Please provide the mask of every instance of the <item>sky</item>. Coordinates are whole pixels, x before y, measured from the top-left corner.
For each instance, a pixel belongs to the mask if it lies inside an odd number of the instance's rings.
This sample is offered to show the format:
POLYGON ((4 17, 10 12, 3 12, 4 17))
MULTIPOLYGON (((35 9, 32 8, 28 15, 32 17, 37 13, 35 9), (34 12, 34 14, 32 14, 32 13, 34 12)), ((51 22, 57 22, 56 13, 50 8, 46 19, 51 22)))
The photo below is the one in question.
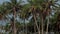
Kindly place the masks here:
MULTIPOLYGON (((4 2, 5 1, 10 1, 8 0, 0 0, 0 4, 4 2)), ((27 0, 22 0, 25 1, 27 0)))
POLYGON ((5 1, 10 1, 8 0, 0 0, 0 4, 4 2, 5 1))
MULTIPOLYGON (((0 0, 0 4, 4 2, 5 1, 10 1, 8 0, 0 0)), ((60 1, 57 2, 60 4, 60 1)), ((27 0, 23 0, 25 1, 27 0)))

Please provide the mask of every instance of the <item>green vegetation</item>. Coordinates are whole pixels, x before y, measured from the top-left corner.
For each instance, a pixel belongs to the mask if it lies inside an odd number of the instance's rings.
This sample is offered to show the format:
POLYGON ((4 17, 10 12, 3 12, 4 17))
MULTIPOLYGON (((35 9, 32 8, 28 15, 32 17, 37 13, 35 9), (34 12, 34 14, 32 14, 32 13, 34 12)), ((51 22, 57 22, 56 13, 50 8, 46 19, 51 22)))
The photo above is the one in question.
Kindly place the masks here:
MULTIPOLYGON (((1 30, 4 30, 5 32, 3 34, 7 33, 8 32, 8 34, 32 34, 32 33, 36 33, 36 34, 45 34, 44 32, 46 32, 46 34, 48 34, 48 32, 55 32, 55 33, 60 31, 60 4, 59 3, 57 3, 59 0, 27 0, 27 3, 26 4, 23 4, 24 3, 24 1, 20 0, 18 2, 17 0, 10 0, 9 2, 8 1, 4 2, 0 5, 0 21, 3 21, 3 20, 6 21, 6 24, 4 26, 2 25, 0 27, 1 30), (9 22, 7 23, 7 22, 9 22)), ((2 31, 1 34, 2 34, 2 31)), ((2 22, 2 23, 4 23, 2 22)))

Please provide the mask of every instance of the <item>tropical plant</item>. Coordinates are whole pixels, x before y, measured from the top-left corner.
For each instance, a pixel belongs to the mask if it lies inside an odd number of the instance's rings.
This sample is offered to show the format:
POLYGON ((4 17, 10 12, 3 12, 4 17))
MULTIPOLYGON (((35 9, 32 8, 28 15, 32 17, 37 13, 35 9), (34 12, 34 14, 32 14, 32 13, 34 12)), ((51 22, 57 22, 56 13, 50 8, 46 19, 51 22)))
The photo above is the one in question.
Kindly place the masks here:
POLYGON ((20 6, 21 0, 20 1, 14 0, 10 0, 10 2, 6 2, 6 5, 5 6, 7 9, 8 10, 13 14, 13 19, 12 17, 13 21, 12 23, 14 24, 12 27, 14 26, 13 30, 13 34, 16 34, 16 28, 15 23, 16 19, 15 21, 16 15, 16 11, 17 13, 19 9, 20 11, 21 5, 20 6))

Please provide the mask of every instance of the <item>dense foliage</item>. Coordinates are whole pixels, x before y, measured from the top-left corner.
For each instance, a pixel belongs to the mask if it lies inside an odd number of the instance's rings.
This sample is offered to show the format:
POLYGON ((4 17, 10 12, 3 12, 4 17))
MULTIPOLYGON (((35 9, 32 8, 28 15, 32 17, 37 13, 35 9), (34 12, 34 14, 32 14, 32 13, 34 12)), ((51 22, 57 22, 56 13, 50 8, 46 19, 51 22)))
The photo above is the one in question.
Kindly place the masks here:
MULTIPOLYGON (((8 32, 8 34, 23 34, 36 33, 41 34, 39 33, 45 34, 42 32, 48 32, 46 34, 49 32, 57 32, 58 31, 59 33, 60 29, 60 4, 56 2, 60 1, 58 0, 29 0, 25 1, 28 2, 26 4, 22 4, 26 2, 21 0, 11 0, 8 2, 9 1, 3 2, 0 6, 0 21, 4 21, 3 20, 7 23, 3 26, 2 24, 1 27, 2 25, 1 29, 6 31, 5 32, 4 34, 8 32)), ((2 34, 2 33, 1 32, 1 34, 2 34)))

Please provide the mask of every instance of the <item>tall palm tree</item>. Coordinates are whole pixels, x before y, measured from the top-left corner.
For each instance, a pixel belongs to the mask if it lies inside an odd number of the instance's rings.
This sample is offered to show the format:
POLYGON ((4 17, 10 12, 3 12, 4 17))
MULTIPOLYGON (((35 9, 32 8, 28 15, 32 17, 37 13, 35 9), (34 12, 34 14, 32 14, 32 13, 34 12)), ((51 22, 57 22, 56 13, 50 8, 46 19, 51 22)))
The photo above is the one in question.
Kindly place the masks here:
POLYGON ((42 3, 42 15, 41 16, 43 16, 41 17, 42 18, 42 34, 43 34, 43 32, 44 30, 43 30, 43 23, 47 15, 48 17, 47 29, 46 29, 47 33, 46 34, 48 33, 49 17, 50 16, 50 13, 53 9, 51 8, 51 5, 52 7, 58 8, 57 6, 55 6, 55 4, 57 5, 59 5, 59 4, 57 4, 55 2, 57 2, 57 0, 47 0, 42 3), (52 10, 51 10, 52 9, 52 10))
POLYGON ((45 6, 46 7, 48 6, 44 5, 46 2, 45 0, 28 0, 30 8, 29 13, 30 11, 33 16, 35 21, 35 26, 36 24, 39 34, 40 34, 40 30, 37 24, 36 15, 37 13, 38 12, 39 12, 39 13, 42 19, 42 34, 43 34, 43 21, 46 15, 44 15, 46 10, 47 9, 43 7, 45 6), (36 13, 37 8, 39 9, 39 11, 38 10, 36 13), (44 10, 43 11, 43 9, 44 9, 44 10))
MULTIPOLYGON (((2 21, 1 25, 3 22, 3 20, 7 20, 6 15, 6 13, 4 13, 7 9, 5 7, 3 2, 0 6, 0 20, 2 21)), ((1 29, 2 30, 3 29, 3 25, 0 26, 2 26, 1 29)))
MULTIPOLYGON (((22 10, 20 13, 20 17, 23 21, 24 19, 24 23, 23 28, 25 30, 26 29, 26 34, 27 34, 27 23, 25 22, 26 19, 27 21, 30 15, 27 11, 29 10, 25 10, 28 8, 27 5, 23 5, 22 10), (26 26, 26 27, 25 28, 25 26, 26 26)), ((24 31, 24 32, 25 32, 25 31, 24 31)))
MULTIPOLYGON (((47 0, 47 3, 45 4, 46 5, 46 11, 47 11, 47 13, 46 16, 48 16, 47 28, 46 28, 46 32, 47 32, 46 34, 48 33, 48 25, 49 25, 49 15, 50 15, 50 13, 53 9, 51 8, 51 5, 52 7, 58 8, 58 6, 55 6, 56 3, 55 2, 57 2, 57 0, 51 0, 51 1, 47 0), (51 10, 52 9, 52 10, 51 10)), ((59 4, 58 5, 59 5, 59 4)))
POLYGON ((41 8, 40 3, 42 3, 43 0, 28 0, 28 3, 30 7, 29 8, 29 12, 33 15, 36 27, 37 27, 38 31, 39 34, 40 34, 40 30, 37 23, 36 16, 36 11, 37 13, 36 9, 39 7, 40 9, 40 6, 41 8))
POLYGON ((8 11, 9 9, 11 13, 12 11, 13 15, 13 23, 12 21, 13 25, 12 28, 13 26, 12 30, 13 28, 13 34, 16 34, 16 30, 17 32, 15 25, 16 21, 15 23, 16 19, 15 21, 16 15, 16 11, 17 13, 19 9, 20 11, 20 8, 21 4, 20 6, 21 0, 20 1, 14 0, 10 0, 10 2, 6 2, 6 5, 5 5, 8 11))

